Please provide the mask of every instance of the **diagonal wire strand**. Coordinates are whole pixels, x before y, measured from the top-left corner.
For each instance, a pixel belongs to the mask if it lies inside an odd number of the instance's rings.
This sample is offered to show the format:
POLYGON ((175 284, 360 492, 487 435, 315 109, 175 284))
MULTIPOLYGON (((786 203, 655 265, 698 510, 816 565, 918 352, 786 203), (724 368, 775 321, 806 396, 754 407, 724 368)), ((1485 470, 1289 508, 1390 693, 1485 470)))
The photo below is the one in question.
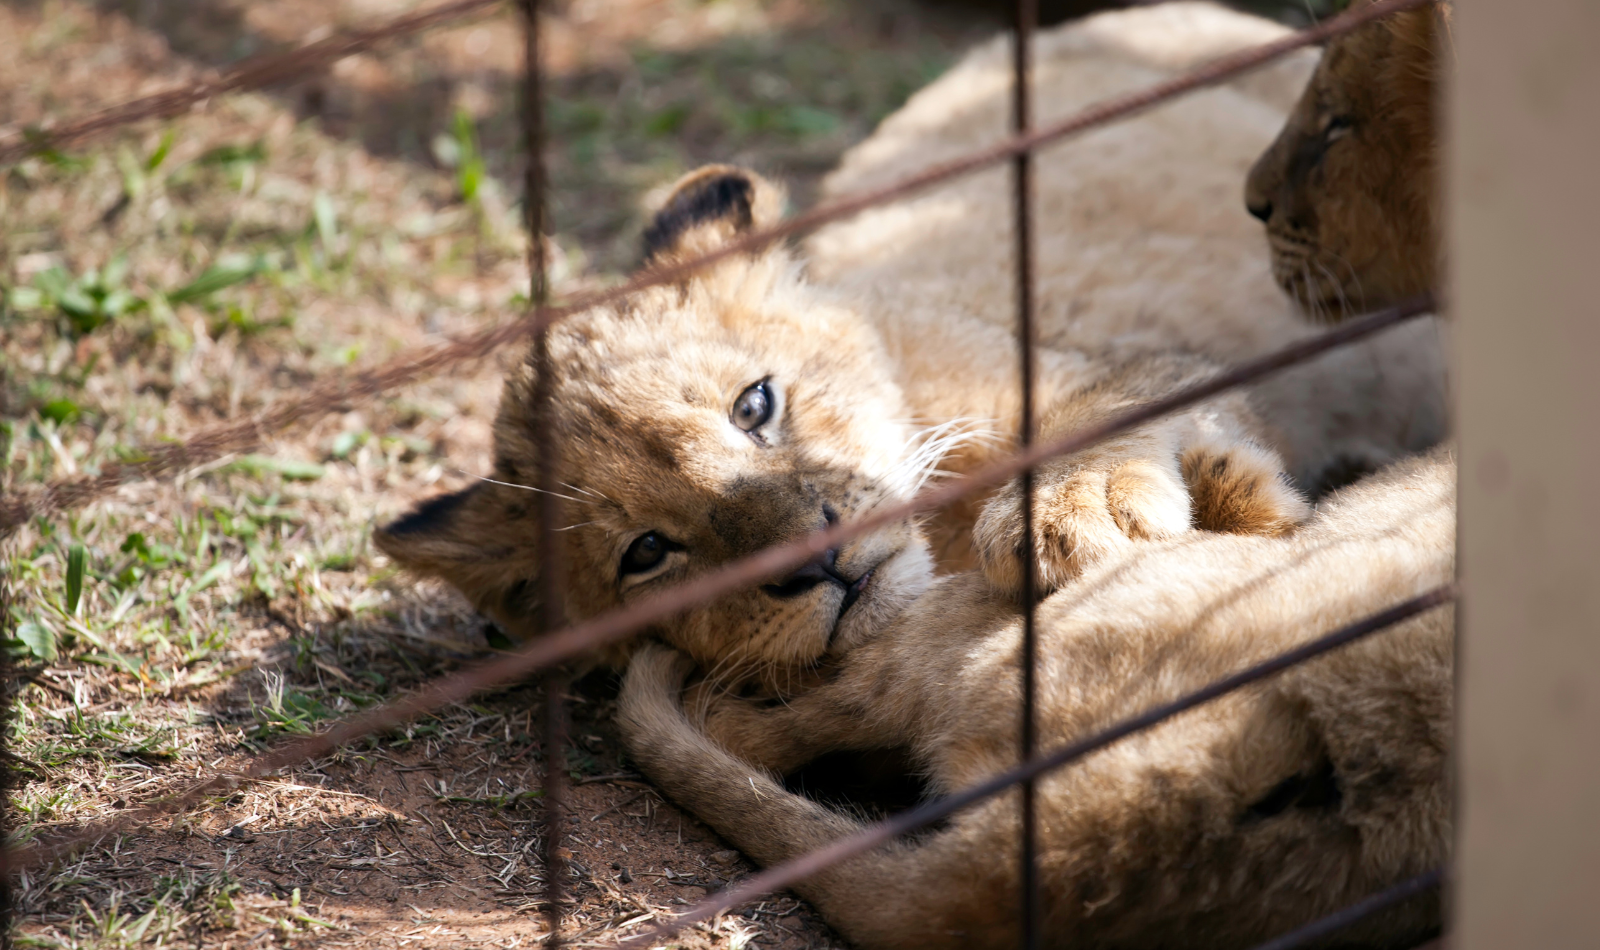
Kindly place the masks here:
POLYGON ((49 128, 23 130, 15 141, 0 144, 0 167, 27 157, 85 143, 121 127, 151 118, 170 118, 184 114, 196 106, 224 94, 260 89, 300 79, 340 59, 362 52, 388 41, 473 15, 498 5, 504 0, 460 0, 399 17, 377 27, 335 35, 285 53, 267 54, 249 58, 215 78, 148 95, 49 128))
POLYGON ((1444 881, 1443 869, 1434 870, 1409 879, 1281 936, 1256 946, 1251 950, 1298 950, 1303 947, 1320 945, 1325 938, 1332 936, 1369 917, 1411 898, 1438 888, 1444 881))

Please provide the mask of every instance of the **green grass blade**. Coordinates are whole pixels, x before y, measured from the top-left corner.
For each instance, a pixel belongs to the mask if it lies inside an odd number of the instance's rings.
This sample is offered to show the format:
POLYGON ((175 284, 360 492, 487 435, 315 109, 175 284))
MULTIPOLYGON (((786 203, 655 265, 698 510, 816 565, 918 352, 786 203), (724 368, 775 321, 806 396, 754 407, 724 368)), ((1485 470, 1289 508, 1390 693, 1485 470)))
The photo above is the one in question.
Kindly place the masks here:
POLYGON ((167 300, 173 304, 197 301, 228 287, 250 280, 265 269, 265 262, 260 258, 248 258, 238 255, 231 255, 209 267, 193 281, 167 294, 167 300))
POLYGON ((69 614, 77 615, 82 592, 87 554, 85 547, 81 544, 73 544, 69 550, 67 561, 66 586, 66 609, 69 614))
POLYGON ((264 473, 275 473, 287 480, 310 481, 320 479, 326 472, 325 467, 315 463, 276 458, 255 454, 242 456, 225 466, 224 470, 237 471, 259 476, 264 473))

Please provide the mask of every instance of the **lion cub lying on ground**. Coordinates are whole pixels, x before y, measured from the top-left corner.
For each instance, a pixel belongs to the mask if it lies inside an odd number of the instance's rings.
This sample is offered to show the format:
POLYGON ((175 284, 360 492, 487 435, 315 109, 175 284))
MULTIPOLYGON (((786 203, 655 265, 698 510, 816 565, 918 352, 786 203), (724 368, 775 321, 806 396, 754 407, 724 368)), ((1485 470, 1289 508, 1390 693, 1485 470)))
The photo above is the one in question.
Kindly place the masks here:
MULTIPOLYGON (((997 328, 932 307, 891 316, 805 282, 786 250, 726 260, 680 285, 641 293, 620 307, 581 314, 558 324, 550 337, 568 522, 561 525, 568 568, 568 616, 591 616, 748 553, 909 498, 935 473, 966 472, 1014 449, 1010 438, 961 439, 962 420, 990 420, 998 432, 1015 432, 1017 411, 1014 339, 997 328), (879 334, 917 341, 891 363, 879 334)), ((1272 533, 1285 531, 1304 518, 1308 507, 1281 477, 1281 461, 1264 443, 1243 397, 1232 395, 1158 421, 1040 470, 1037 550, 1043 587, 1048 590, 1137 541, 1182 536, 1195 528, 1272 533)), ((921 524, 907 523, 841 550, 835 560, 691 611, 670 629, 671 643, 734 678, 814 662, 857 627, 873 629, 926 587, 932 557, 921 524)), ((453 583, 515 637, 531 634, 538 527, 529 481, 536 461, 531 412, 532 369, 525 365, 508 379, 496 424, 494 479, 434 500, 376 534, 377 544, 401 565, 453 583)), ((1075 429, 1213 372, 1201 359, 1166 353, 1119 364, 1091 364, 1083 355, 1044 351, 1038 389, 1043 427, 1075 429)), ((740 169, 714 165, 684 177, 645 236, 653 262, 687 258, 777 218, 782 201, 770 184, 740 169)), ((1016 492, 1005 488, 929 523, 945 567, 980 563, 997 586, 1016 587, 1016 492)))

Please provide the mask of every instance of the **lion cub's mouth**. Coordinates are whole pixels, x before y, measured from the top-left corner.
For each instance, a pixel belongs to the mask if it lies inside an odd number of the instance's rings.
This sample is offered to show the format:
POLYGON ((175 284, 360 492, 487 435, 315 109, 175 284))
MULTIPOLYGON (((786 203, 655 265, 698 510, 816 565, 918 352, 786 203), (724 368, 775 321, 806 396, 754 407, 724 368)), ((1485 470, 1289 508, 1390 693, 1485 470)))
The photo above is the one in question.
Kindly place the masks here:
POLYGON ((890 558, 885 558, 854 579, 842 573, 837 566, 838 551, 834 549, 826 552, 779 583, 763 585, 763 591, 777 599, 787 599, 799 596, 824 583, 836 583, 845 590, 829 636, 830 645, 837 634, 844 618, 850 609, 867 590, 876 572, 890 558))
POLYGON ((834 624, 830 630, 825 650, 832 648, 849 610, 861 597, 873 579, 878 568, 882 566, 882 561, 847 585, 845 595, 841 602, 834 624))
MULTIPOLYGON (((844 615, 859 598, 874 576, 877 566, 864 573, 852 583, 847 586, 845 595, 841 603, 838 616, 841 621, 844 615)), ((839 621, 836 620, 835 629, 839 621)))

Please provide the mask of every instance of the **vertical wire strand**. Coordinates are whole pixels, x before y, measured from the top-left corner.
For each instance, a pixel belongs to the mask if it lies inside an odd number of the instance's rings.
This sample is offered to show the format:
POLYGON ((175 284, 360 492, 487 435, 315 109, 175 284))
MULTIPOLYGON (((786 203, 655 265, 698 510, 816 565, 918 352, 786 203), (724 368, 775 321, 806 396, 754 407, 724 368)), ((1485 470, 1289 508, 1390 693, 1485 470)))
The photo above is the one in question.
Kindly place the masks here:
MULTIPOLYGON (((538 495, 538 629, 545 634, 563 627, 564 588, 560 552, 559 448, 553 410, 553 374, 546 327, 535 335, 530 356, 535 382, 533 396, 538 458, 535 479, 538 495)), ((548 928, 547 949, 561 946, 563 886, 567 871, 562 830, 565 818, 566 673, 555 667, 545 674, 542 737, 545 767, 543 792, 545 907, 548 928)), ((525 34, 525 74, 522 109, 526 165, 525 212, 529 244, 530 308, 544 308, 549 295, 544 236, 546 229, 543 96, 540 56, 539 0, 522 0, 525 34)))
MULTIPOLYGON (((1023 151, 1013 159, 1014 212, 1020 376, 1019 443, 1024 451, 1035 441, 1035 400, 1034 249, 1032 212, 1033 170, 1032 153, 1023 151)), ((1020 749, 1022 762, 1033 759, 1037 753, 1036 698, 1037 662, 1034 473, 1030 467, 1020 475, 1023 538, 1020 552, 1024 617, 1020 662, 1022 699, 1020 749)), ((1020 879, 1021 943, 1024 950, 1036 950, 1040 944, 1040 907, 1038 877, 1036 781, 1030 778, 1020 784, 1020 879)), ((1016 0, 1013 48, 1013 132, 1023 134, 1031 130, 1030 60, 1032 39, 1037 18, 1037 0, 1016 0)))
MULTIPOLYGON (((11 733, 11 710, 14 701, 20 698, 26 684, 18 674, 8 650, 0 649, 0 950, 10 950, 12 944, 15 893, 8 857, 13 823, 12 799, 13 787, 13 759, 9 744, 11 733), (15 693, 10 692, 14 684, 15 693)), ((11 639, 15 633, 15 622, 11 612, 11 541, 0 538, 0 637, 11 639)))

